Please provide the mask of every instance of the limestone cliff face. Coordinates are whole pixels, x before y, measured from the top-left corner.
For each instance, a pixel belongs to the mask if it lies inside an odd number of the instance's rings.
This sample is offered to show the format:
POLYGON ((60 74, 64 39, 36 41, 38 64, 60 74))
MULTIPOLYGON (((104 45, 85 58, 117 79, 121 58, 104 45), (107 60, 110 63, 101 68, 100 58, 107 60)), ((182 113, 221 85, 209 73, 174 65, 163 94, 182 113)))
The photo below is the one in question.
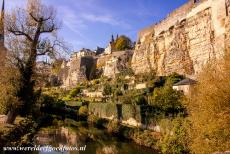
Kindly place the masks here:
POLYGON ((132 67, 136 74, 153 71, 160 75, 166 75, 175 72, 187 75, 195 75, 201 71, 204 64, 205 64, 212 59, 223 57, 224 53, 224 48, 226 43, 227 23, 228 18, 226 0, 204 0, 197 3, 190 1, 172 13, 164 20, 157 24, 142 30, 139 32, 139 36, 132 60, 132 67))

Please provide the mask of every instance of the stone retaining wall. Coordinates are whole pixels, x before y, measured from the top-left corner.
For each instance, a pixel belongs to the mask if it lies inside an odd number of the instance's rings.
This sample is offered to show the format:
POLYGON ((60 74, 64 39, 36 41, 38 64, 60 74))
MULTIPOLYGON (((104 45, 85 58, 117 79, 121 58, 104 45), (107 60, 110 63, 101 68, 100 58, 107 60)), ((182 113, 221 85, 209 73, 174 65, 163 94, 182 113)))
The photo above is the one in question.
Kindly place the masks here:
POLYGON ((118 119, 119 120, 124 124, 136 127, 140 127, 148 129, 157 130, 159 126, 156 125, 155 120, 151 119, 155 117, 150 117, 146 116, 147 112, 148 112, 152 111, 147 109, 151 106, 145 106, 128 104, 124 104, 106 103, 89 103, 88 108, 89 113, 90 115, 94 115, 100 118, 110 119, 110 120, 114 119, 118 119))

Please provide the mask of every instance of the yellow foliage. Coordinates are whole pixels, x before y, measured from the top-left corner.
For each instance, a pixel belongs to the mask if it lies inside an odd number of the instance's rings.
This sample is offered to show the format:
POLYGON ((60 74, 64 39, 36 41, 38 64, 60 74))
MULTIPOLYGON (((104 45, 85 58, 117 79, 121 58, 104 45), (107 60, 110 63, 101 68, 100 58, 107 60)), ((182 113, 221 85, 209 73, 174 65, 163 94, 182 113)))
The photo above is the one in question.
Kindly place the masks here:
POLYGON ((202 154, 207 154, 212 153, 218 151, 226 151, 230 149, 230 56, 226 56, 225 59, 213 64, 208 64, 204 70, 199 76, 198 79, 199 83, 195 89, 195 93, 191 98, 187 100, 187 106, 190 114, 190 118, 192 126, 190 130, 191 145, 190 146, 192 152, 202 154))
POLYGON ((116 40, 115 45, 115 50, 119 51, 123 50, 132 49, 132 44, 131 40, 127 37, 123 35, 121 36, 116 40))
POLYGON ((79 110, 79 115, 82 116, 87 116, 88 114, 88 110, 87 106, 81 106, 79 110))
POLYGON ((106 64, 101 63, 97 63, 96 67, 97 69, 101 68, 106 64))

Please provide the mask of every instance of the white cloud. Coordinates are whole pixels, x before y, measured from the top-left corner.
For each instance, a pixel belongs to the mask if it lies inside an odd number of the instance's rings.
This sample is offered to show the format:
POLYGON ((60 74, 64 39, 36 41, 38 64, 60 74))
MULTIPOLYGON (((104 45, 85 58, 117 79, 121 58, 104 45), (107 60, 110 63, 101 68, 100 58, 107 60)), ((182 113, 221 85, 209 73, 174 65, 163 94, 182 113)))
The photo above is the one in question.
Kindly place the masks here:
POLYGON ((73 32, 79 36, 83 39, 88 42, 92 42, 89 39, 84 36, 83 31, 89 27, 90 22, 106 24, 113 26, 118 26, 126 29, 130 29, 131 27, 130 25, 121 20, 115 18, 113 15, 109 14, 106 13, 105 15, 97 14, 99 13, 96 14, 94 10, 87 9, 87 8, 79 10, 75 9, 75 5, 73 9, 69 6, 59 6, 58 9, 58 11, 63 21, 64 25, 65 26, 73 32))
POLYGON ((73 10, 68 7, 63 6, 59 6, 61 7, 58 7, 59 11, 60 16, 61 14, 62 20, 63 22, 65 27, 67 27, 79 37, 82 39, 84 39, 86 41, 90 41, 90 40, 86 38, 82 32, 86 27, 87 29, 87 26, 83 20, 77 16, 77 15, 73 10))
MULTIPOLYGON (((97 3, 99 1, 91 0, 87 0, 75 2, 77 1, 69 0, 70 2, 66 4, 75 4, 71 6, 66 5, 64 6, 56 6, 59 13, 65 25, 66 26, 70 29, 76 33, 80 33, 80 30, 87 27, 87 22, 96 22, 110 25, 114 26, 118 26, 126 29, 130 29, 132 25, 130 25, 124 21, 116 17, 115 12, 111 12, 110 10, 106 10, 97 3)), ((17 7, 21 7, 25 6, 26 2, 26 0, 10 0, 5 2, 8 9, 11 9, 17 7)), ((48 4, 53 5, 55 5, 55 1, 49 1, 47 2, 53 2, 48 4)), ((60 2, 56 4, 58 4, 61 2, 59 1, 60 2)))
POLYGON ((82 17, 84 19, 91 22, 98 22, 111 25, 114 26, 118 26, 129 29, 131 26, 123 21, 115 18, 114 16, 109 15, 105 14, 107 15, 98 15, 87 13, 89 14, 83 14, 82 17))
MULTIPOLYGON (((62 34, 62 35, 66 36, 65 32, 70 33, 68 32, 72 32, 71 36, 68 36, 67 41, 76 46, 82 46, 91 44, 95 44, 95 40, 93 42, 91 38, 86 37, 87 35, 83 32, 87 32, 88 29, 91 28, 92 24, 102 24, 120 28, 126 30, 130 30, 132 29, 131 25, 126 22, 125 19, 120 16, 114 10, 110 10, 106 9, 107 8, 100 4, 102 4, 100 0, 66 0, 66 3, 61 0, 42 0, 44 4, 52 5, 53 6, 58 9, 57 10, 57 14, 58 13, 57 17, 62 20, 63 24, 63 29, 65 30, 61 30, 62 34)), ((9 10, 16 7, 16 6, 21 7, 25 7, 26 1, 28 0, 6 0, 6 6, 7 10, 9 10)), ((0 4, 1 4, 1 0, 0 0, 0 4)))
POLYGON ((65 25, 68 26, 69 26, 69 28, 73 30, 81 28, 86 28, 87 26, 84 21, 80 18, 79 17, 73 10, 67 7, 59 7, 59 13, 62 17, 62 19, 65 25))

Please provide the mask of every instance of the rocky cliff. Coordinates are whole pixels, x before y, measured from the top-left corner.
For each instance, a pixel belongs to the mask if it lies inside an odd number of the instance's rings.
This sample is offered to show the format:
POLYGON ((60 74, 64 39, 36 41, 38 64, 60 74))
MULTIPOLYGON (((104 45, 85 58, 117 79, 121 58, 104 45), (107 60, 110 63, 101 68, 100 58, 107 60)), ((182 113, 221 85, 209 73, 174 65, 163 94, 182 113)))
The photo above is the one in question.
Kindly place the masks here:
POLYGON ((168 17, 159 23, 144 29, 139 32, 138 40, 132 60, 132 67, 136 74, 153 71, 160 75, 166 75, 175 72, 187 75, 195 75, 201 71, 204 64, 213 59, 223 57, 224 53, 224 48, 227 44, 226 37, 228 27, 228 0, 201 0, 198 2, 190 1, 170 14, 169 13, 168 17))

